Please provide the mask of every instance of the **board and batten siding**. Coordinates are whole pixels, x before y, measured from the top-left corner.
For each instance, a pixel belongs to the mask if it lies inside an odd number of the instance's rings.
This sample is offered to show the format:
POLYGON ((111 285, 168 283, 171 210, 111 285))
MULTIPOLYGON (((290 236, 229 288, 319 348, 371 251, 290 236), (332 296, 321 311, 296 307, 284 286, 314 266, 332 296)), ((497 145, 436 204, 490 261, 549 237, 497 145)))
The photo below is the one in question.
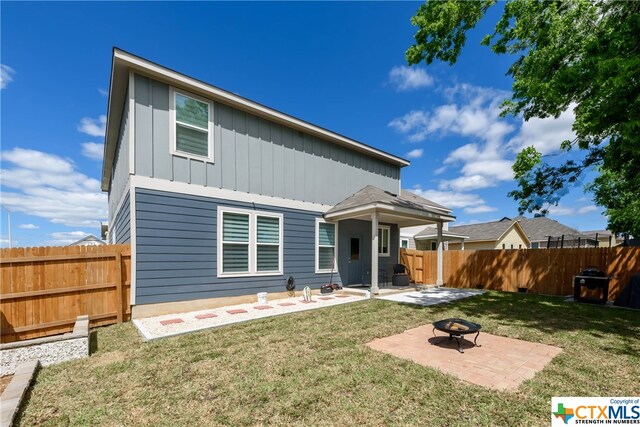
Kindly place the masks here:
POLYGON ((169 86, 163 83, 140 75, 135 75, 135 175, 221 188, 288 199, 332 205, 337 203, 368 185, 372 185, 394 193, 399 192, 400 167, 253 115, 218 102, 214 102, 214 163, 172 155, 170 147, 169 86))
MULTIPOLYGON (((316 218, 321 217, 321 213, 284 208, 155 190, 136 188, 135 200, 137 237, 136 242, 136 304, 148 304, 245 295, 260 292, 285 292, 285 279, 293 275, 298 291, 305 286, 316 288, 329 282, 330 274, 315 274, 315 230, 316 218), (217 278, 217 206, 233 207, 268 212, 283 214, 283 275, 217 278)), ((332 282, 341 283, 339 275, 334 273, 332 282)))
POLYGON ((121 124, 112 171, 110 186, 108 197, 109 221, 110 227, 115 220, 116 210, 125 192, 128 191, 129 165, 129 139, 130 121, 128 95, 125 99, 123 114, 121 120, 121 124))
POLYGON ((130 194, 128 191, 119 210, 116 214, 114 220, 110 225, 115 233, 115 244, 125 244, 130 243, 131 238, 130 225, 130 194))
MULTIPOLYGON (((360 281, 348 284, 371 284, 371 250, 372 245, 371 222, 369 221, 351 219, 339 221, 338 254, 338 269, 341 273, 344 279, 344 283, 347 284, 348 276, 350 253, 350 240, 352 236, 360 237, 361 245, 360 261, 362 270, 360 281)), ((387 273, 387 278, 390 283, 393 272, 393 266, 398 263, 399 257, 399 229, 397 225, 393 224, 389 224, 381 222, 379 226, 388 226, 390 229, 390 252, 389 256, 378 256, 379 284, 382 285, 383 274, 379 274, 383 271, 387 273)))

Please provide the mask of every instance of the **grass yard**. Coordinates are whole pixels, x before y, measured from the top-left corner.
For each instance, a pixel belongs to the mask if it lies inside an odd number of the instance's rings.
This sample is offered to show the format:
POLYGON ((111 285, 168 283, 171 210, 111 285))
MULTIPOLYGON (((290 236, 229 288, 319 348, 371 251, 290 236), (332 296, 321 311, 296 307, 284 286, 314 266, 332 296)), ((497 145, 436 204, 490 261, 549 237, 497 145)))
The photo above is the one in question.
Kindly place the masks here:
POLYGON ((478 425, 530 426, 550 424, 550 401, 552 396, 640 396, 640 312, 565 302, 560 298, 511 293, 488 292, 482 296, 464 299, 451 304, 422 308, 378 300, 368 301, 249 322, 144 344, 131 323, 98 329, 94 337, 95 351, 90 358, 41 369, 20 415, 18 425, 143 425, 147 426, 240 425, 410 425, 433 426, 478 425), (482 323, 484 332, 558 346, 565 350, 532 380, 526 382, 515 392, 499 392, 472 385, 428 368, 368 349, 364 344, 373 339, 391 335, 453 315, 482 323))

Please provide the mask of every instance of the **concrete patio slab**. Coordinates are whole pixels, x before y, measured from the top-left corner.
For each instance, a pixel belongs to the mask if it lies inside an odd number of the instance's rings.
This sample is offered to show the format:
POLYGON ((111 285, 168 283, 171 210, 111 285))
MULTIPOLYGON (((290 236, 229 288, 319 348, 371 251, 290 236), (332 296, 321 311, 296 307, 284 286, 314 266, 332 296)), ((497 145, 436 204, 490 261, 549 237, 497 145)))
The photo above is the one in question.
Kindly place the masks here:
POLYGON ((369 342, 366 346, 379 351, 454 375, 460 379, 478 385, 504 391, 512 391, 517 389, 523 381, 532 378, 556 356, 562 352, 561 348, 488 334, 481 332, 477 342, 482 347, 474 347, 472 341, 463 341, 464 353, 458 353, 456 340, 448 340, 446 334, 436 331, 437 338, 432 334, 433 326, 429 324, 399 334, 369 342))
POLYGON ((452 288, 437 287, 435 288, 431 288, 420 291, 414 291, 390 295, 378 296, 377 299, 379 299, 423 306, 427 306, 449 302, 464 298, 475 296, 485 292, 480 290, 452 288))

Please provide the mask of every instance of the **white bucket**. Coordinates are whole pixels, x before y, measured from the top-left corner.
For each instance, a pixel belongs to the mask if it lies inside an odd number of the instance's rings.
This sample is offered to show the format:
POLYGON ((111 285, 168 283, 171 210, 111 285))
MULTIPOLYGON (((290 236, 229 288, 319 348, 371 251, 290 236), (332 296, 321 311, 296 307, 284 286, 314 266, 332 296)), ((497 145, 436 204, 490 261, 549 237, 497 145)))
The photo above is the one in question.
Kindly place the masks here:
POLYGON ((257 293, 258 303, 261 304, 266 304, 267 302, 267 293, 265 292, 259 292, 261 293, 257 293))

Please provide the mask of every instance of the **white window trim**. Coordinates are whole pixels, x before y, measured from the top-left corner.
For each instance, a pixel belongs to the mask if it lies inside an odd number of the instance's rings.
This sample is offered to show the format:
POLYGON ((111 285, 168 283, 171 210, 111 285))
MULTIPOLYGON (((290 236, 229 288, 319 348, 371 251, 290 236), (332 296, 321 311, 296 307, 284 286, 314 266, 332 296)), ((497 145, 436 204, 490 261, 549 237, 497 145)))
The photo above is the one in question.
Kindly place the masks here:
POLYGON ((390 257, 391 249, 391 230, 390 226, 384 225, 379 225, 378 227, 379 241, 379 245, 381 245, 383 240, 382 239, 382 235, 381 230, 387 230, 388 236, 388 238, 387 253, 385 253, 379 252, 380 246, 378 249, 378 256, 381 257, 390 257))
MULTIPOLYGON (((238 277, 269 276, 279 276, 283 275, 283 215, 271 212, 250 210, 223 206, 218 206, 217 211, 217 277, 221 278, 238 277), (240 273, 236 272, 223 272, 223 213, 235 213, 244 214, 249 216, 249 240, 248 244, 249 248, 248 252, 249 260, 249 271, 240 273), (278 271, 273 271, 259 272, 257 269, 257 216, 279 218, 279 267, 278 271)), ((273 245, 275 244, 259 243, 262 245, 273 245)))
POLYGON ((319 266, 319 231, 320 223, 326 223, 333 224, 335 228, 334 255, 334 259, 333 272, 337 274, 337 265, 338 243, 339 239, 338 228, 338 223, 336 222, 327 221, 322 218, 316 218, 315 235, 315 273, 320 274, 331 273, 333 269, 320 269, 319 266))
MULTIPOLYGON (((213 163, 214 161, 214 106, 212 101, 194 94, 171 87, 170 86, 169 106, 170 128, 170 154, 184 158, 191 159, 213 163), (208 104, 208 141, 208 156, 202 156, 177 150, 176 145, 176 115, 175 104, 176 94, 181 95, 208 104)), ((202 131, 202 129, 188 124, 179 123, 183 126, 193 128, 202 131)))

